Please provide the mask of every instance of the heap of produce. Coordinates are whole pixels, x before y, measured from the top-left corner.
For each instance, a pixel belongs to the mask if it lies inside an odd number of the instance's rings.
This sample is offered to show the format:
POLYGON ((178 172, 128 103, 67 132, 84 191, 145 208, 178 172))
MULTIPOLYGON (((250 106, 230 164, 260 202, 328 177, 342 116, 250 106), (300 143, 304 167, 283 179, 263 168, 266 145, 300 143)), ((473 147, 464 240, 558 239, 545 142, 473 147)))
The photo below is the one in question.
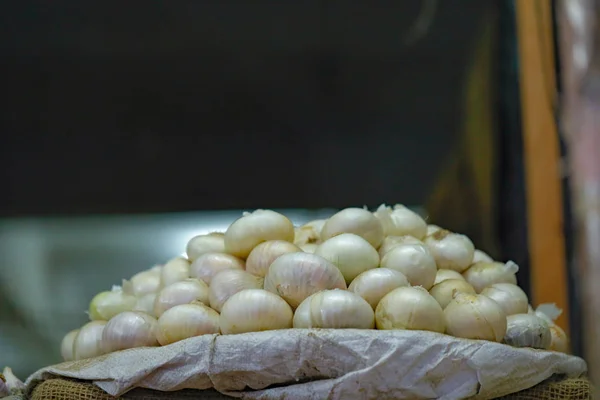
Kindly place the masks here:
POLYGON ((89 305, 90 322, 64 336, 61 349, 64 360, 79 360, 129 348, 166 345, 192 337, 210 334, 237 334, 270 330, 323 328, 334 329, 423 330, 466 339, 493 341, 515 346, 566 352, 569 345, 565 333, 554 322, 561 311, 548 303, 533 310, 525 293, 517 284, 515 262, 497 262, 476 247, 467 236, 430 225, 416 213, 401 205, 390 207, 383 204, 374 212, 361 208, 347 208, 324 220, 316 220, 296 228, 285 215, 269 210, 259 210, 244 214, 230 225, 224 233, 212 233, 191 238, 187 244, 185 257, 177 257, 139 273, 110 290, 97 294, 89 305))

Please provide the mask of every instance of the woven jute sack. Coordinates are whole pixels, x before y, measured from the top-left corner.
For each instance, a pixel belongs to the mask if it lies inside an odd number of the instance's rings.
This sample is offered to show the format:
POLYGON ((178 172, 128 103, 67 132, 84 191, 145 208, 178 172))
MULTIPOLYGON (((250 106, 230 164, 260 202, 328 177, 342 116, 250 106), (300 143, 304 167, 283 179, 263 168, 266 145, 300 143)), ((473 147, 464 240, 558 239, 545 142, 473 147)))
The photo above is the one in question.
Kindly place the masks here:
POLYGON ((66 399, 111 398, 118 396, 129 398, 176 398, 224 399, 228 396, 246 399, 465 399, 492 399, 529 389, 533 394, 519 394, 519 399, 589 398, 589 385, 585 379, 586 365, 582 359, 561 353, 517 348, 491 342, 458 339, 445 335, 420 331, 332 330, 297 330, 293 329, 236 335, 207 335, 188 339, 165 347, 131 349, 92 359, 64 363, 42 369, 31 376, 26 383, 32 398, 66 399))

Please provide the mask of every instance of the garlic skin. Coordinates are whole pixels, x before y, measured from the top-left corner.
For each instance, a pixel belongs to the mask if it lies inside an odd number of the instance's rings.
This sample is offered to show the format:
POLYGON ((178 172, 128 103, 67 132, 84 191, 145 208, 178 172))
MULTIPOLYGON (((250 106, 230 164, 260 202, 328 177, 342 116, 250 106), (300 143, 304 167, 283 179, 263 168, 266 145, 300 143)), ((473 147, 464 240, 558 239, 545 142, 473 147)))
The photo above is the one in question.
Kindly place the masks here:
POLYGON ((314 294, 305 299, 297 308, 293 320, 293 328, 299 328, 349 329, 373 329, 375 325, 375 320, 373 309, 363 298, 352 292, 338 289, 326 290, 314 294))
POLYGON ((157 328, 157 320, 153 317, 142 312, 128 311, 120 314, 112 318, 106 325, 102 333, 102 347, 105 353, 110 353, 116 351, 139 347, 145 347, 158 346, 158 342, 156 338, 157 328))
POLYGON ((135 306, 131 311, 141 311, 146 313, 155 317, 154 312, 154 304, 158 293, 150 293, 137 298, 137 302, 135 306))
POLYGON ((385 236, 398 236, 409 235, 421 240, 426 236, 427 230, 427 224, 419 215, 403 205, 399 204, 395 205, 393 209, 382 203, 374 213, 375 216, 380 220, 383 227, 385 236))
POLYGON ((75 329, 66 334, 61 342, 61 355, 64 361, 72 361, 74 358, 73 354, 73 350, 75 339, 78 333, 79 333, 79 329, 75 329))
POLYGON ((450 232, 446 230, 438 230, 431 235, 426 237, 425 243, 436 261, 438 268, 443 269, 451 269, 461 273, 465 270, 472 264, 474 255, 474 245, 467 236, 450 232))
POLYGON ((231 296, 240 291, 246 289, 262 289, 263 285, 264 279, 253 275, 245 271, 241 270, 232 269, 220 272, 213 278, 209 290, 209 299, 210 307, 219 312, 221 311, 223 305, 231 296))
POLYGON ((422 241, 412 236, 408 235, 402 236, 386 236, 378 250, 381 259, 391 250, 399 245, 404 244, 416 244, 425 245, 422 241))
POLYGON ((306 244, 317 244, 321 242, 321 232, 324 225, 327 219, 320 219, 318 220, 314 220, 307 223, 296 229, 295 228, 295 233, 294 244, 300 246, 306 244))
POLYGON ((309 296, 322 290, 331 289, 347 289, 345 280, 339 269, 333 264, 327 260, 317 255, 306 253, 289 253, 281 256, 272 263, 265 278, 264 285, 264 289, 280 296, 292 307, 295 308, 305 299, 309 296))
POLYGON ((158 320, 156 336, 159 344, 163 346, 193 337, 209 334, 217 334, 220 332, 219 323, 220 316, 217 312, 201 303, 194 303, 175 306, 164 312, 158 320))
POLYGON ((507 316, 507 330, 504 338, 504 342, 509 345, 515 347, 527 347, 546 350, 550 348, 552 336, 547 322, 541 318, 530 314, 515 314, 507 316))
POLYGON ((377 305, 383 297, 391 291, 399 287, 410 286, 407 278, 401 272, 387 268, 376 268, 364 272, 357 276, 350 284, 348 290, 355 293, 361 297, 375 309, 377 305))
POLYGON ((147 294, 154 293, 158 291, 161 285, 161 272, 162 268, 157 269, 153 268, 152 269, 135 274, 129 281, 131 285, 133 294, 137 297, 140 297, 147 294))
POLYGON ((569 352, 569 341, 567 336, 563 329, 556 325, 554 321, 562 314, 562 310, 552 303, 546 303, 538 306, 535 311, 535 315, 545 320, 549 326, 551 334, 551 342, 549 350, 567 353, 569 352))
POLYGON ((473 265, 474 263, 483 262, 494 262, 494 260, 486 253, 478 249, 474 249, 473 265))
POLYGON ((223 306, 220 316, 220 326, 222 334, 233 334, 292 328, 293 316, 293 312, 289 304, 279 296, 263 289, 245 289, 235 294, 228 299, 223 306))
POLYGON ((485 296, 462 293, 457 293, 443 311, 446 323, 446 333, 455 337, 478 340, 485 340, 497 342, 501 342, 504 338, 507 328, 507 319, 506 315, 502 309, 496 302, 485 296))
POLYGON ((328 260, 340 270, 346 281, 346 283, 350 283, 353 279, 361 273, 377 267, 380 261, 378 252, 368 241, 357 235, 349 233, 344 233, 328 239, 318 246, 314 254, 328 260))
POLYGON ((166 287, 176 282, 181 281, 190 277, 190 262, 186 259, 182 257, 175 257, 167 262, 162 268, 161 273, 161 288, 166 287))
POLYGON ((505 264, 497 262, 488 263, 480 262, 473 265, 463 273, 463 277, 474 287, 477 293, 481 293, 482 290, 488 286, 498 283, 509 283, 515 285, 517 284, 516 274, 520 268, 514 262, 510 261, 505 264))
POLYGON ((251 213, 246 213, 231 224, 225 233, 225 248, 226 252, 237 257, 244 259, 249 255, 253 248, 264 241, 273 240, 281 240, 289 242, 293 242, 295 237, 295 233, 293 224, 288 218, 281 214, 271 210, 263 210, 259 209, 251 213))
POLYGON ((509 283, 497 283, 489 286, 482 290, 481 294, 486 296, 497 302, 501 307, 507 316, 518 314, 528 314, 528 298, 524 291, 516 285, 509 283))
POLYGON ((415 244, 403 244, 394 248, 385 255, 380 263, 381 267, 393 269, 403 273, 407 278, 411 285, 416 286, 421 286, 426 289, 430 289, 435 281, 437 270, 436 264, 434 258, 427 248, 423 245, 415 244))
POLYGON ((230 269, 245 270, 245 264, 244 260, 228 254, 220 253, 205 253, 197 258, 191 265, 190 270, 190 276, 203 281, 208 285, 210 285, 212 278, 219 272, 230 269))
POLYGON ((72 353, 73 355, 73 360, 79 360, 96 357, 104 354, 102 343, 102 337, 103 331, 107 322, 105 321, 92 321, 83 326, 79 331, 74 340, 72 353))
POLYGON ((331 216, 324 224, 321 231, 321 240, 325 241, 343 233, 352 233, 361 237, 370 243, 376 250, 382 242, 384 237, 383 226, 377 217, 367 210, 359 208, 346 208, 331 216))
POLYGON ((302 245, 299 246, 302 251, 308 253, 314 254, 318 246, 318 244, 310 243, 302 245))
POLYGON ((283 254, 298 252, 302 251, 300 247, 288 242, 280 240, 273 240, 264 242, 256 246, 250 253, 246 261, 246 271, 254 275, 261 277, 265 276, 269 267, 273 261, 283 254))
POLYGON ((457 271, 445 269, 439 269, 436 274, 436 277, 434 282, 434 286, 444 281, 444 280, 453 279, 465 280, 462 274, 458 273, 457 271))
POLYGON ((444 310, 457 293, 465 293, 475 295, 476 293, 473 287, 463 279, 449 279, 445 280, 438 284, 433 286, 430 290, 430 294, 433 296, 444 310))
POLYGON ((426 236, 429 236, 438 231, 442 230, 442 228, 437 225, 432 224, 428 224, 427 227, 426 236))
POLYGON ((445 323, 442 309, 438 303, 426 290, 421 287, 401 287, 393 290, 383 297, 377 306, 375 312, 376 323, 377 329, 384 330, 402 329, 411 330, 422 330, 443 333, 445 329, 445 323))
POLYGON ((186 254, 188 259, 193 262, 203 254, 208 253, 225 253, 224 233, 211 233, 206 235, 198 235, 189 240, 186 247, 186 254))
POLYGON ((190 278, 183 281, 177 282, 162 289, 156 297, 154 305, 154 315, 159 318, 165 311, 177 305, 184 304, 188 304, 194 301, 198 301, 208 305, 209 303, 209 288, 204 282, 197 279, 190 278))
POLYGON ((89 316, 92 321, 98 320, 102 320, 106 321, 123 311, 130 311, 135 307, 137 300, 135 296, 127 293, 119 286, 114 286, 111 291, 101 292, 94 297, 90 303, 89 310, 89 316))

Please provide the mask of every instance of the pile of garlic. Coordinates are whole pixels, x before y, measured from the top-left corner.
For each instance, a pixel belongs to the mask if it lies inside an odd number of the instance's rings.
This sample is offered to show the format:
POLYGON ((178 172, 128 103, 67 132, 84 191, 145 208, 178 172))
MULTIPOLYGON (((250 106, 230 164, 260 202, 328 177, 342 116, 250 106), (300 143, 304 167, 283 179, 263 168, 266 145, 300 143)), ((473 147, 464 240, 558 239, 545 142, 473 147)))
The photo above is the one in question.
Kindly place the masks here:
POLYGON ((476 249, 468 237, 426 223, 420 216, 402 205, 391 207, 382 205, 374 212, 361 208, 347 208, 324 220, 316 220, 297 228, 282 214, 267 209, 244 214, 230 225, 225 233, 214 233, 193 237, 186 246, 186 257, 176 257, 164 264, 139 273, 115 287, 94 297, 89 308, 90 322, 65 336, 60 347, 64 360, 79 360, 129 348, 166 345, 192 337, 208 334, 233 334, 292 328, 367 329, 390 330, 394 329, 425 330, 462 338, 502 342, 510 345, 566 352, 568 343, 564 332, 553 322, 561 312, 551 305, 543 305, 533 311, 526 295, 517 285, 516 274, 518 267, 512 262, 502 263, 494 261, 482 251, 476 249))

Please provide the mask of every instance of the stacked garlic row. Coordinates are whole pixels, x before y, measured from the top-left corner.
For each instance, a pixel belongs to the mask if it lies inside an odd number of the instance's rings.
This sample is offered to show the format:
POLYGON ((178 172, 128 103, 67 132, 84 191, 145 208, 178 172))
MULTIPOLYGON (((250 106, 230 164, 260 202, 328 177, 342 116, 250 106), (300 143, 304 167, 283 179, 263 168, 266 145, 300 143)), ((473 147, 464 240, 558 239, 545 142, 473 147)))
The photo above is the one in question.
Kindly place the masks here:
POLYGON ((517 264, 496 262, 475 247, 469 238, 426 223, 420 216, 402 205, 391 207, 383 205, 373 212, 360 208, 347 208, 324 220, 317 220, 296 228, 286 216, 270 210, 258 210, 245 214, 230 225, 225 233, 214 233, 193 237, 186 246, 187 257, 177 257, 164 264, 139 273, 115 287, 94 297, 89 308, 90 322, 65 336, 61 349, 64 360, 83 359, 129 348, 166 345, 195 336, 210 334, 232 334, 291 328, 372 329, 389 330, 394 329, 423 330, 447 334, 460 338, 488 340, 517 346, 567 351, 567 342, 564 332, 553 322, 561 311, 545 305, 533 311, 524 292, 516 285, 517 264))

